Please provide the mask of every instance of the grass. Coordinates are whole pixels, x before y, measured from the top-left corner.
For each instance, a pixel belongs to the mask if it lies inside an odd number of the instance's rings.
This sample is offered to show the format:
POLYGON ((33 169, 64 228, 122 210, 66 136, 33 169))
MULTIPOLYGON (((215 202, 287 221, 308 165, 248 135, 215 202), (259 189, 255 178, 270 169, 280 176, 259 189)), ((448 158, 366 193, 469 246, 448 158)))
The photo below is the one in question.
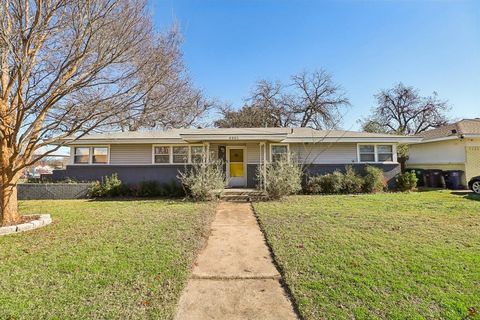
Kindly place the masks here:
POLYGON ((99 201, 68 200, 64 201, 24 201, 20 203, 21 213, 50 213, 54 220, 53 225, 21 234, 0 237, 0 319, 168 319, 173 317, 178 299, 189 276, 192 264, 206 234, 214 211, 214 205, 162 200, 132 201, 99 201))
POLYGON ((480 319, 480 197, 472 195, 453 194, 446 191, 432 191, 406 194, 389 194, 346 196, 294 196, 283 201, 256 203, 255 208, 262 226, 302 316, 309 319, 480 319))

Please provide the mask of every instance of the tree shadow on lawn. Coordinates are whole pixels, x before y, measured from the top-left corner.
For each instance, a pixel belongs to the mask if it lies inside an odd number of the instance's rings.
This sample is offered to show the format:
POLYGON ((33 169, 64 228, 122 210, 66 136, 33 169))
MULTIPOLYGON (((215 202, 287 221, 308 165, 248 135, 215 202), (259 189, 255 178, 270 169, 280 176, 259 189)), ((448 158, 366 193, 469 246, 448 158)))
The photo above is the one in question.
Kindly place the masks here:
POLYGON ((476 201, 480 201, 480 194, 477 194, 471 191, 455 191, 451 192, 452 195, 461 196, 465 199, 476 201))

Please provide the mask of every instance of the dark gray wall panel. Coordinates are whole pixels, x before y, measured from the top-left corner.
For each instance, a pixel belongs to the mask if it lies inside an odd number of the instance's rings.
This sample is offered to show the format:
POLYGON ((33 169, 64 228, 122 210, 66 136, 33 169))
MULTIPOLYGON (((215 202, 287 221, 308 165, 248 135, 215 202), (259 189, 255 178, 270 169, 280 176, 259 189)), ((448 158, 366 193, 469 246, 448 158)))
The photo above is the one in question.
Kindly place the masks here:
MULTIPOLYGON (((91 181, 100 180, 102 177, 117 173, 120 179, 127 184, 136 184, 142 181, 154 180, 163 183, 168 183, 177 179, 178 172, 185 169, 184 165, 153 166, 131 165, 118 166, 110 165, 87 165, 85 166, 67 166, 66 170, 55 170, 53 174, 53 180, 61 180, 67 178, 71 178, 80 181, 91 181)), ((337 170, 344 172, 347 165, 351 165, 359 174, 363 175, 366 164, 312 164, 305 167, 305 171, 306 175, 320 175, 333 172, 337 170)), ((395 177, 401 172, 399 164, 371 164, 382 169, 387 180, 390 188, 395 187, 395 177)), ((247 186, 251 188, 255 187, 257 183, 256 176, 257 164, 247 164, 247 186)))
POLYGON ((58 173, 54 171, 53 178, 59 180, 59 179, 70 178, 80 181, 92 181, 99 180, 103 177, 117 173, 120 180, 125 183, 130 184, 136 184, 140 182, 154 180, 163 183, 168 183, 173 180, 177 180, 177 176, 179 172, 185 170, 185 165, 179 165, 158 166, 126 165, 119 166, 111 165, 86 165, 84 166, 67 166, 64 172, 58 173))

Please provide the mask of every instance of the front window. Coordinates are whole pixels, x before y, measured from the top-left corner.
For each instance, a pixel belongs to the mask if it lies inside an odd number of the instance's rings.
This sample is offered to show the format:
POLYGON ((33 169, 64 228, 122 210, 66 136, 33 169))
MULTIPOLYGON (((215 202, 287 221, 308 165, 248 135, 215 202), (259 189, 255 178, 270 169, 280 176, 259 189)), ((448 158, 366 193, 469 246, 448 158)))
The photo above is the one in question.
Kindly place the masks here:
POLYGON ((187 163, 188 161, 188 147, 186 146, 174 146, 173 149, 173 163, 187 163))
POLYGON ((170 147, 166 146, 158 146, 154 147, 154 162, 157 163, 169 163, 170 161, 170 147))
POLYGON ((89 163, 90 153, 90 148, 88 147, 76 147, 74 151, 74 163, 77 164, 87 164, 89 163))
POLYGON ((378 145, 377 148, 378 158, 378 162, 382 162, 393 161, 393 149, 392 145, 378 145))
POLYGON ((106 147, 93 147, 92 158, 92 163, 99 164, 107 164, 108 162, 108 148, 106 147))
POLYGON ((287 157, 288 155, 288 146, 286 145, 272 145, 271 148, 271 156, 272 162, 276 162, 287 157))
POLYGON ((373 144, 371 145, 359 145, 358 149, 359 153, 359 162, 390 162, 394 161, 394 151, 392 145, 377 145, 373 144))
POLYGON ((375 146, 373 145, 361 145, 359 148, 360 162, 375 162, 375 146))
POLYGON ((201 163, 203 160, 203 146, 192 146, 191 149, 191 162, 194 163, 201 163))

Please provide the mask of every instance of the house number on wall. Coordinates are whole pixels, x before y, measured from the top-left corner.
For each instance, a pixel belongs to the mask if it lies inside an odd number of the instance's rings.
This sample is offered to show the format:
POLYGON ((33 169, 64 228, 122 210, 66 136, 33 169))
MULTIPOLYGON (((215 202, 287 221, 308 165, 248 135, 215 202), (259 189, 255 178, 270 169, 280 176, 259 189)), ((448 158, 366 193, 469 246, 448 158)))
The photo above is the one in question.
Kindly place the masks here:
POLYGON ((237 140, 240 138, 237 136, 229 136, 229 140, 237 140))

